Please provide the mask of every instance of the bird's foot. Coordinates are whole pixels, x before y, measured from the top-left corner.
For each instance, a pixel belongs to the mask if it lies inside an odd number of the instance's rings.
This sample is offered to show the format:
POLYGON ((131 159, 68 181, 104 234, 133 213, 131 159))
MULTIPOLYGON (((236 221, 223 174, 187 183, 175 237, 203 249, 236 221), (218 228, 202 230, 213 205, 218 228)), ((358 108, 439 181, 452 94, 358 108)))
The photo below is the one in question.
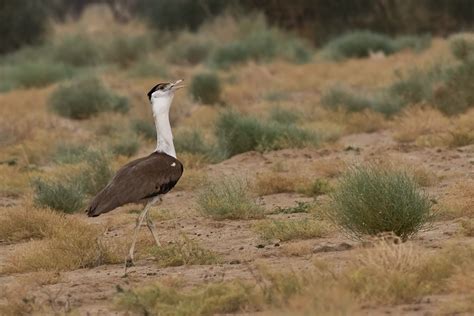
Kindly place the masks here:
POLYGON ((133 258, 127 257, 126 261, 125 262, 125 267, 128 268, 134 266, 134 263, 133 258))

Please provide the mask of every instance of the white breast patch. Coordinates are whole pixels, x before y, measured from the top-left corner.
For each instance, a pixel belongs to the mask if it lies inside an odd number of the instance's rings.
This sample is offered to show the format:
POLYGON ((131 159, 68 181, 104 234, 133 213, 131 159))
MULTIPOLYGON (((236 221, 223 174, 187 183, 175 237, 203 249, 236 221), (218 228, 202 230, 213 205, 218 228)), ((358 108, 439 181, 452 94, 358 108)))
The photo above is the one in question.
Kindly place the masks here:
POLYGON ((176 165, 176 163, 174 162, 170 165, 173 167, 177 166, 176 165))

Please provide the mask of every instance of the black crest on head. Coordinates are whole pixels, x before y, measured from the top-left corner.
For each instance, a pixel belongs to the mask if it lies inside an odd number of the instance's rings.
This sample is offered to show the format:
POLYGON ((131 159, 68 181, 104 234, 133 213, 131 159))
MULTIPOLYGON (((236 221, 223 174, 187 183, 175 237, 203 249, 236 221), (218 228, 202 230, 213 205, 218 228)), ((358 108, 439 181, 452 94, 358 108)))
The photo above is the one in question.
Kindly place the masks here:
POLYGON ((147 94, 148 97, 151 102, 151 97, 154 92, 158 90, 162 90, 168 86, 170 84, 168 83, 160 83, 151 88, 151 89, 147 94))

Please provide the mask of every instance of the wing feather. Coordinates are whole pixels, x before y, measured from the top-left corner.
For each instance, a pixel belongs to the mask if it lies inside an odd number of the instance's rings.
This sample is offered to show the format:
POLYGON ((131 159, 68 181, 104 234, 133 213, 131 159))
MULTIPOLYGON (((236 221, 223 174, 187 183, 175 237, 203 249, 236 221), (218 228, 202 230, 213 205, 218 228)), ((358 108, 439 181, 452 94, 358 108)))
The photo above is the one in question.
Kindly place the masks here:
POLYGON ((109 212, 118 207, 130 203, 136 203, 169 192, 176 184, 180 178, 183 172, 183 165, 175 158, 164 153, 159 153, 155 152, 148 156, 132 161, 121 168, 103 190, 96 195, 89 206, 86 211, 89 216, 97 216, 103 213, 109 212))

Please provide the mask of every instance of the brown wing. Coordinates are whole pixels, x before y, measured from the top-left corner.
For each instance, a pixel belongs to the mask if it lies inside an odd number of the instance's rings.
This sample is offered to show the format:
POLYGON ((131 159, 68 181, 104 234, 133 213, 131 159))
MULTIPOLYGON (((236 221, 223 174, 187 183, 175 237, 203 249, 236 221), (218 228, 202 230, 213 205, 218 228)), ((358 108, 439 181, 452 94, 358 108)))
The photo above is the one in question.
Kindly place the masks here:
POLYGON ((173 188, 180 178, 183 172, 183 165, 176 159, 164 153, 159 153, 155 152, 148 156, 135 160, 122 167, 104 189, 97 194, 86 211, 89 216, 96 216, 110 211, 120 206, 130 203, 134 203, 160 195, 165 194, 173 188))

